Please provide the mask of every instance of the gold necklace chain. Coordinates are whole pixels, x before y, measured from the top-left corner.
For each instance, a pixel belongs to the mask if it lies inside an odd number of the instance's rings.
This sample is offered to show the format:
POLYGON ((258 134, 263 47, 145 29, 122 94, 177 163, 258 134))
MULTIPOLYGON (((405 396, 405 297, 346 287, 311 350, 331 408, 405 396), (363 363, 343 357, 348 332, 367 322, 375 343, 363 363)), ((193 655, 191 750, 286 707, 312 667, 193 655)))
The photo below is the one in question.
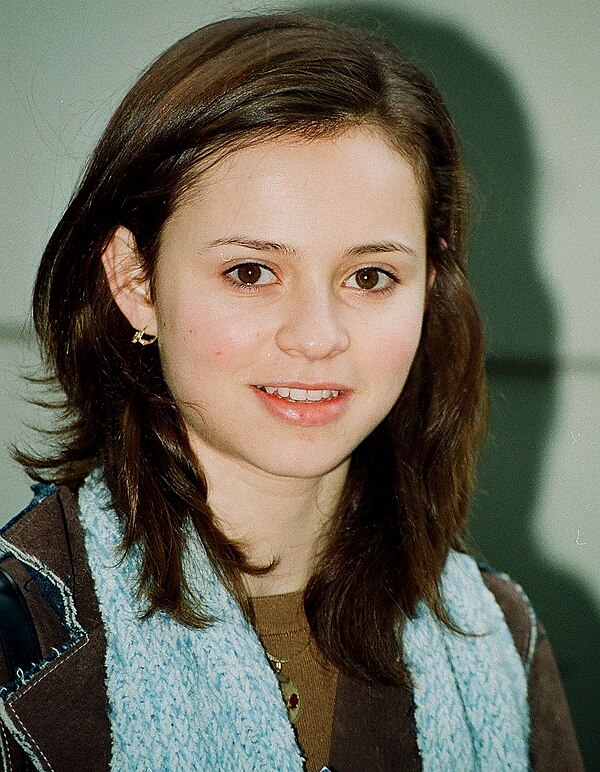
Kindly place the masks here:
POLYGON ((301 706, 299 690, 293 681, 281 671, 284 665, 298 658, 308 650, 311 644, 311 636, 308 641, 302 649, 291 656, 284 659, 273 656, 265 649, 265 653, 270 663, 272 664, 287 711, 290 722, 295 725, 299 715, 301 706))
POLYGON ((307 644, 299 651, 295 653, 291 656, 284 659, 276 657, 265 650, 266 655, 268 659, 274 666, 276 673, 281 672, 283 665, 288 663, 299 657, 307 651, 311 644, 311 638, 309 637, 307 644))

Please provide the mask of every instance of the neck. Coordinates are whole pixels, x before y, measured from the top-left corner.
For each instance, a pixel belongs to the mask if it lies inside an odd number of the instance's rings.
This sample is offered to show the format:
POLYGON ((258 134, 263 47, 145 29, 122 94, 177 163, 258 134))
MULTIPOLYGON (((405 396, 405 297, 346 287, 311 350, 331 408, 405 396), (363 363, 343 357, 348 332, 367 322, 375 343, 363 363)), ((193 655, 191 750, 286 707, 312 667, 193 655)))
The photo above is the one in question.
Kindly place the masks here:
POLYGON ((209 452, 202 452, 201 463, 208 481, 209 493, 208 501, 224 534, 242 547, 249 561, 259 568, 275 563, 274 567, 263 576, 245 575, 247 590, 251 596, 275 595, 302 590, 307 584, 325 537, 328 524, 338 505, 346 478, 349 461, 323 475, 315 478, 276 477, 253 467, 242 465, 236 460, 209 452))

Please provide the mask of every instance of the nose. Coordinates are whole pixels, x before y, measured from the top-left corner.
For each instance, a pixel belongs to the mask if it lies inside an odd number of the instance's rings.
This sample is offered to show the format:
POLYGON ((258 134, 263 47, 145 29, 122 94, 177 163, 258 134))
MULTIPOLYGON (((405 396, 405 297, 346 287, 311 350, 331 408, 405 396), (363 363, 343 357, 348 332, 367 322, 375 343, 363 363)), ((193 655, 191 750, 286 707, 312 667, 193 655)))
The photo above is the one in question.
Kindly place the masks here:
POLYGON ((312 286, 289 297, 285 307, 284 314, 276 335, 276 343, 281 350, 293 356, 300 357, 310 360, 317 360, 330 358, 347 350, 350 342, 348 331, 341 317, 340 309, 332 292, 325 289, 312 286))

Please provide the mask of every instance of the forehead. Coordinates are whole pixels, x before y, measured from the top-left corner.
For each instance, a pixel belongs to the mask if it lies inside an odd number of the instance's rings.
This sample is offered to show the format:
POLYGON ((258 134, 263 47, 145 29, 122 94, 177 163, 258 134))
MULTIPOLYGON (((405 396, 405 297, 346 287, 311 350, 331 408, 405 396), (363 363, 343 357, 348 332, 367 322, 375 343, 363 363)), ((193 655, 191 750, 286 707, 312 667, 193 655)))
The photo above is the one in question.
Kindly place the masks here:
POLYGON ((383 230, 404 225, 416 229, 424 224, 420 187, 411 164, 378 133, 371 129, 361 128, 347 131, 340 135, 309 140, 286 136, 262 142, 233 151, 202 173, 190 188, 165 227, 165 231, 172 233, 174 228, 201 224, 204 230, 256 230, 259 237, 286 235, 302 239, 323 227, 342 226, 358 238, 362 230, 383 230))
POLYGON ((375 165, 385 157, 400 158, 412 168, 422 193, 426 199, 428 183, 423 178, 422 159, 418 149, 396 137, 386 126, 364 121, 360 123, 351 123, 333 127, 325 125, 312 128, 294 127, 275 133, 261 129, 235 136, 212 148, 208 147, 201 154, 201 160, 185 172, 176 203, 184 203, 226 173, 232 171, 234 166, 241 168, 245 159, 255 164, 258 158, 266 159, 277 151, 283 156, 288 149, 288 159, 303 148, 315 157, 323 150, 337 146, 341 148, 352 145, 358 155, 356 159, 359 165, 362 157, 363 163, 362 171, 368 174, 378 173, 375 165))

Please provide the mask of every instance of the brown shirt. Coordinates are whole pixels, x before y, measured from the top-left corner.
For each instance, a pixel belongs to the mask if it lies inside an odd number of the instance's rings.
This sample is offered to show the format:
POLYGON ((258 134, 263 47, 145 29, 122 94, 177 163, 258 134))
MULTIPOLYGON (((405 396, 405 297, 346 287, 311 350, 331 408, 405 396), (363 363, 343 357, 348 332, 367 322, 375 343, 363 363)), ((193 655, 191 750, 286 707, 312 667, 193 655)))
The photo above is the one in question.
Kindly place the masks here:
MULTIPOLYGON (((82 640, 67 642, 60 614, 55 610, 58 598, 15 557, 6 557, 1 563, 15 579, 32 614, 44 658, 53 659, 5 702, 0 721, 0 756, 6 769, 23 770, 20 744, 30 748, 43 769, 65 772, 82 769, 100 771, 109 769, 111 737, 104 677, 106 639, 88 563, 75 495, 63 488, 9 524, 4 534, 15 549, 37 556, 71 588, 79 621, 86 632, 82 640)), ((300 744, 309 757, 310 770, 318 769, 329 747, 329 767, 336 772, 361 772, 372 768, 382 772, 418 772, 422 767, 416 741, 412 696, 409 688, 380 686, 359 682, 339 672, 335 686, 335 672, 314 670, 309 661, 314 652, 309 648, 303 668, 308 668, 306 680, 299 667, 290 671, 307 706, 299 732, 300 744), (315 694, 311 682, 320 685, 315 694)), ((542 636, 535 650, 528 684, 532 718, 531 759, 534 772, 579 772, 583 767, 560 678, 548 640, 542 636)), ((530 624, 527 606, 508 580, 484 572, 484 579, 498 600, 522 657, 528 649, 530 624)), ((282 616, 282 625, 307 636, 302 618, 293 610, 286 623, 282 608, 275 608, 275 617, 282 616)), ((284 638, 264 638, 273 655, 285 655, 275 645, 284 642, 284 638)), ((5 659, 0 653, 0 686, 9 682, 5 659)), ((291 649, 292 655, 302 647, 291 649)))
MULTIPOLYGON (((412 695, 408 689, 401 687, 376 687, 345 678, 338 684, 338 671, 325 660, 310 637, 309 625, 304 612, 302 591, 283 595, 253 598, 255 626, 267 652, 280 660, 290 660, 282 665, 281 671, 295 685, 300 701, 300 711, 295 724, 299 744, 306 758, 307 772, 319 772, 326 764, 337 772, 357 772, 364 769, 366 744, 378 769, 394 769, 400 757, 405 771, 422 769, 416 742, 412 695)), ((530 746, 533 769, 572 772, 583 768, 554 656, 543 627, 538 625, 536 645, 531 658, 528 685, 532 725, 530 746)), ((502 609, 520 655, 525 663, 530 653, 531 621, 526 603, 508 578, 483 570, 483 579, 502 609)))
POLYGON ((328 764, 333 722, 334 707, 338 674, 337 669, 325 661, 310 635, 310 629, 304 612, 302 592, 252 598, 255 617, 255 626, 267 653, 280 661, 285 660, 281 667, 281 674, 295 685, 298 696, 298 716, 294 723, 299 744, 305 758, 308 772, 318 772, 328 764))

